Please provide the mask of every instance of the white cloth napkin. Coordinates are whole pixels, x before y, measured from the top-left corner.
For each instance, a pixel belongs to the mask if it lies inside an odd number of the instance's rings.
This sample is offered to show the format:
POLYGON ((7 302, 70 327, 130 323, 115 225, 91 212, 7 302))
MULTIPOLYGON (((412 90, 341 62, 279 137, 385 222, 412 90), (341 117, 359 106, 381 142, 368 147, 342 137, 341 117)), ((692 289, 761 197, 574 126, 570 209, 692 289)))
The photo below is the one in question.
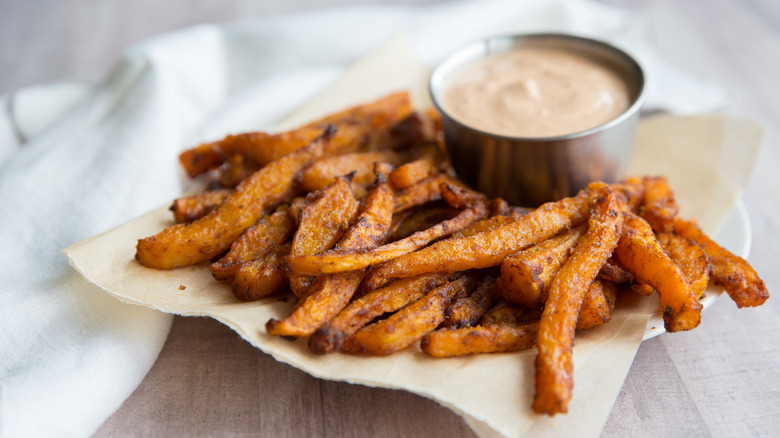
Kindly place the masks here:
POLYGON ((659 59, 651 47, 651 26, 644 18, 586 0, 453 2, 429 7, 365 7, 333 10, 219 26, 201 25, 151 39, 131 47, 110 75, 99 84, 64 84, 26 89, 1 98, 0 131, 0 274, 0 436, 89 436, 120 406, 147 373, 162 347, 171 322, 171 316, 116 301, 82 279, 69 266, 59 251, 68 245, 118 225, 179 195, 184 183, 175 157, 182 148, 232 132, 273 128, 275 123, 339 75, 349 63, 397 33, 405 33, 421 60, 433 64, 459 45, 487 35, 537 31, 564 31, 609 40, 636 55, 647 69, 649 88, 648 107, 683 113, 711 111, 724 104, 724 93, 709 81, 685 75, 659 59))

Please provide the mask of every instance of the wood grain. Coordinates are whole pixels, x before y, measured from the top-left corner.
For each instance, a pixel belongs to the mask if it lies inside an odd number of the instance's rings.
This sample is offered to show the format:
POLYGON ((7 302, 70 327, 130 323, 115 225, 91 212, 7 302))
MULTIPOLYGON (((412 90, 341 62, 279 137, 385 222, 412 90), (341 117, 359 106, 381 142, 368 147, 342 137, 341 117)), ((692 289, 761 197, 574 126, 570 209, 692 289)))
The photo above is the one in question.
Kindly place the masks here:
MULTIPOLYGON (((353 436, 422 436, 431 437, 474 436, 459 416, 431 401, 408 393, 319 380, 261 354, 227 328, 210 319, 177 317, 161 356, 143 382, 117 412, 97 431, 96 436, 353 436)), ((602 436, 773 436, 780 428, 780 298, 771 299, 761 308, 739 310, 725 297, 703 313, 702 325, 696 331, 662 336, 642 344, 602 436)), ((729 94, 728 114, 757 118, 767 129, 765 144, 743 198, 751 218, 754 242, 750 260, 775 295, 780 288, 780 194, 780 86, 776 85, 780 64, 780 2, 773 0, 640 0, 609 0, 604 2, 638 11, 653 21, 656 42, 663 56, 683 68, 722 84, 729 94)), ((249 0, 170 0, 163 7, 155 0, 115 1, 72 0, 2 0, 0 27, 0 93, 28 85, 73 79, 98 80, 107 72, 125 46, 141 38, 200 22, 220 22, 331 6, 386 3, 420 4, 429 2, 353 1, 349 0, 256 2, 249 0)))

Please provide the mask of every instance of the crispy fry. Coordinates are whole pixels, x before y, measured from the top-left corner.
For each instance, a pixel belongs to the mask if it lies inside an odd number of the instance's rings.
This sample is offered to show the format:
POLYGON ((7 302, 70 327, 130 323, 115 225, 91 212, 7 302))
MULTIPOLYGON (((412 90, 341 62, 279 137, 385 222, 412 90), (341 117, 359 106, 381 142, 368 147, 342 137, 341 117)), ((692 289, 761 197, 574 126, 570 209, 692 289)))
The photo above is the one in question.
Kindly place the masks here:
POLYGON ((475 325, 496 302, 499 297, 496 286, 496 275, 489 274, 481 280, 471 295, 455 300, 445 313, 445 320, 443 325, 447 327, 454 327, 471 326, 475 325))
POLYGON ((527 214, 533 210, 527 208, 514 206, 510 206, 506 201, 500 198, 494 198, 490 203, 490 216, 508 216, 516 218, 521 217, 527 214))
POLYGON ((376 139, 373 143, 368 145, 368 149, 390 148, 393 149, 408 149, 428 140, 431 134, 429 132, 429 122, 420 114, 416 112, 412 112, 393 126, 383 137, 376 139))
POLYGON ((664 311, 664 321, 666 330, 670 332, 689 330, 698 326, 702 307, 680 269, 667 255, 653 233, 648 223, 632 213, 626 213, 624 232, 614 253, 615 260, 633 274, 636 281, 644 283, 654 288, 659 294, 661 302, 661 307, 664 311))
POLYGON ((445 309, 457 294, 472 287, 475 279, 470 275, 464 275, 431 291, 422 298, 399 311, 388 318, 365 327, 358 331, 343 343, 341 351, 352 354, 369 355, 387 355, 404 348, 418 340, 427 333, 435 329, 444 319, 445 309))
POLYGON ((645 188, 644 194, 640 206, 640 216, 645 219, 656 233, 670 233, 674 227, 674 223, 679 211, 679 208, 675 201, 674 194, 669 186, 666 178, 661 176, 642 178, 642 182, 645 188))
POLYGON ((296 227, 300 225, 301 218, 301 214, 303 210, 308 203, 305 197, 295 197, 290 203, 287 208, 288 215, 295 221, 296 227))
POLYGON ((234 154, 227 157, 218 171, 217 180, 222 187, 234 188, 242 181, 250 176, 260 168, 254 161, 248 160, 245 156, 238 154, 234 154))
MULTIPOLYGON (((289 316, 281 320, 272 319, 265 325, 268 334, 286 336, 308 336, 340 312, 352 297, 364 275, 363 271, 354 271, 317 277, 305 295, 289 316)), ((394 196, 383 172, 377 172, 377 184, 365 201, 359 212, 355 222, 347 231, 336 247, 347 249, 369 249, 376 246, 386 237, 390 227, 394 205, 394 196)))
POLYGON ((232 244, 229 252, 219 260, 210 264, 209 269, 216 280, 226 280, 234 277, 242 265, 260 258, 271 252, 273 248, 286 242, 294 232, 294 222, 286 212, 276 212, 262 219, 256 224, 250 227, 236 240, 232 244))
POLYGON ((413 207, 436 201, 441 199, 441 183, 451 183, 455 182, 452 178, 444 174, 439 174, 425 179, 397 193, 396 206, 396 212, 402 211, 413 207))
MULTIPOLYGON (((336 244, 349 227, 357 214, 358 204, 352 192, 348 178, 340 177, 324 190, 310 195, 308 204, 301 210, 299 227, 295 234, 290 255, 295 256, 304 256, 318 253, 331 248, 336 244)), ((290 275, 290 288, 298 298, 302 298, 306 291, 313 281, 313 277, 290 275)))
POLYGON ((697 244, 691 240, 671 233, 658 233, 657 237, 667 255, 678 265, 697 299, 701 297, 708 285, 709 281, 709 260, 703 249, 697 244))
POLYGON ((614 191, 625 198, 627 209, 632 212, 637 212, 641 203, 644 199, 645 187, 641 179, 636 177, 630 177, 619 183, 613 184, 611 185, 614 191))
MULTIPOLYGON (((658 233, 656 236, 664 251, 679 267, 683 275, 697 299, 701 297, 708 286, 709 280, 709 260, 703 249, 697 244, 690 240, 671 233, 658 233)), ((636 282, 631 285, 631 290, 635 293, 647 296, 652 295, 655 291, 652 286, 641 282, 636 282)))
POLYGON ((457 184, 452 184, 445 182, 440 185, 441 194, 446 203, 452 207, 458 209, 479 209, 485 212, 484 216, 487 216, 488 199, 483 194, 474 191, 457 184))
POLYGON ((364 275, 363 271, 354 271, 345 273, 316 277, 305 295, 287 318, 279 320, 271 318, 266 325, 267 332, 272 335, 301 337, 310 335, 323 324, 329 320, 345 306, 353 295, 364 275))
POLYGON ((615 306, 617 294, 617 285, 611 281, 595 279, 591 284, 586 292, 579 314, 577 321, 576 329, 587 329, 604 324, 610 321, 615 306))
POLYGON ((260 299, 273 293, 285 287, 288 283, 286 273, 284 270, 284 257, 290 252, 290 244, 288 243, 277 247, 268 254, 257 260, 242 265, 234 277, 232 285, 234 295, 239 299, 245 301, 251 301, 260 299))
MULTIPOLYGON (((179 160, 182 167, 190 178, 193 178, 212 169, 216 168, 223 164, 226 156, 212 143, 205 143, 184 151, 179 156, 179 160)), ((227 138, 222 141, 229 141, 227 138)), ((261 135, 268 135, 264 133, 261 135)))
POLYGON ((729 295, 739 308, 746 307, 753 307, 761 305, 770 297, 769 293, 764 283, 747 261, 723 248, 703 233, 693 222, 677 219, 674 226, 674 232, 681 236, 692 240, 700 245, 709 258, 711 275, 715 283, 724 287, 729 295))
POLYGON ((608 280, 619 284, 628 283, 633 280, 632 274, 616 264, 611 257, 604 265, 599 273, 599 279, 608 280))
POLYGON ((490 216, 509 216, 511 212, 511 208, 507 201, 501 198, 496 198, 491 201, 490 206, 490 216))
POLYGON ((176 223, 188 223, 198 219, 204 216, 216 207, 227 198, 231 191, 227 189, 218 189, 205 191, 194 195, 176 199, 170 207, 176 223))
POLYGON ((512 221, 503 227, 469 237, 446 239, 413 253, 391 260, 372 273, 367 280, 369 290, 382 285, 392 278, 415 276, 428 272, 453 272, 490 267, 499 265, 506 256, 517 252, 533 244, 551 237, 567 227, 575 226, 584 221, 587 214, 588 191, 584 191, 576 196, 545 204, 533 212, 512 221))
POLYGON ((393 227, 388 238, 388 242, 393 242, 407 237, 419 231, 425 230, 441 222, 451 219, 458 214, 458 210, 447 207, 442 207, 440 208, 421 208, 404 210, 394 215, 393 223, 393 227))
POLYGON ((344 250, 335 250, 320 254, 303 256, 290 256, 287 261, 291 270, 298 275, 315 275, 351 271, 360 269, 402 256, 411 252, 435 240, 461 230, 477 221, 486 217, 487 213, 486 207, 481 198, 463 193, 455 194, 455 192, 466 192, 459 188, 450 186, 445 184, 444 193, 455 202, 469 204, 467 208, 455 217, 440 223, 426 230, 415 233, 404 239, 366 251, 344 250))
POLYGON ((490 324, 472 327, 452 328, 442 328, 426 334, 421 340, 420 346, 423 352, 435 357, 452 357, 472 354, 512 352, 519 351, 531 348, 535 345, 539 326, 538 320, 534 322, 490 324))
POLYGON ((607 186, 598 187, 591 183, 589 192, 592 196, 587 231, 553 281, 548 292, 548 298, 541 318, 537 342, 538 354, 536 361, 536 391, 534 397, 533 408, 535 412, 551 415, 567 412, 573 384, 573 364, 571 358, 575 331, 580 308, 588 288, 616 246, 621 234, 623 218, 617 195, 607 186))
POLYGON ((522 322, 523 318, 526 313, 526 309, 522 306, 517 305, 508 301, 502 300, 494 307, 486 313, 480 322, 481 325, 511 323, 522 322))
POLYGON ((211 259, 228 249, 231 244, 245 229, 257 222, 265 210, 290 197, 293 192, 293 182, 301 170, 316 159, 331 153, 339 152, 338 147, 331 145, 329 140, 333 133, 332 129, 327 129, 325 133, 307 146, 285 156, 257 172, 240 184, 232 194, 217 208, 204 217, 189 224, 176 224, 155 235, 138 241, 136 255, 136 259, 144 266, 160 269, 171 269, 192 264, 211 259))
POLYGON ((309 341, 309 349, 316 354, 324 354, 339 350, 343 341, 374 319, 384 314, 394 312, 419 299, 433 289, 445 283, 448 279, 449 274, 428 274, 418 277, 402 279, 394 282, 384 288, 376 290, 357 299, 344 308, 339 314, 326 324, 320 327, 311 337, 309 341))
POLYGON ((390 149, 376 151, 358 152, 323 158, 315 162, 302 173, 301 184, 303 189, 309 191, 322 190, 334 181, 336 177, 353 173, 352 183, 358 186, 367 187, 372 183, 374 176, 373 168, 375 162, 384 162, 395 166, 405 161, 407 157, 406 153, 390 149))
POLYGON ((452 238, 467 238, 482 233, 500 228, 515 221, 515 218, 508 216, 494 216, 490 218, 478 221, 465 229, 454 234, 452 238))
POLYGON ((652 286, 644 283, 636 282, 631 285, 630 289, 635 293, 641 295, 648 296, 652 295, 655 291, 652 286))
POLYGON ((546 300, 546 292, 554 277, 566 261, 580 238, 585 232, 585 226, 581 226, 571 229, 565 230, 556 236, 541 242, 528 249, 506 257, 501 264, 501 275, 503 287, 503 297, 509 301, 528 307, 540 307, 546 300))
POLYGON ((424 150, 421 157, 399 166, 390 173, 389 178, 391 185, 395 190, 402 190, 410 187, 429 177, 433 176, 439 172, 438 163, 441 159, 439 150, 434 146, 424 150))
POLYGON ((191 178, 222 164, 230 155, 240 155, 252 160, 256 164, 262 167, 293 151, 300 149, 318 137, 326 126, 333 124, 339 129, 332 139, 333 147, 346 152, 355 150, 359 147, 386 140, 390 129, 411 114, 411 105, 408 93, 403 92, 390 95, 375 102, 357 106, 329 116, 292 131, 272 135, 257 132, 228 136, 220 141, 203 144, 183 152, 180 156, 180 162, 191 178))

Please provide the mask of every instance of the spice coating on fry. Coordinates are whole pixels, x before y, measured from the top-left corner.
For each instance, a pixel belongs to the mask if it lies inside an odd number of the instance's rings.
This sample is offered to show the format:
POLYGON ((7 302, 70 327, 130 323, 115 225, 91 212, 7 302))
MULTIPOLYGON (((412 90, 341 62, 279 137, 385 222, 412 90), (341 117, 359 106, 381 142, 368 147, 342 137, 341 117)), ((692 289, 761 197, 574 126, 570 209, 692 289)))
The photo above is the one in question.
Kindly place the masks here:
MULTIPOLYGON (((281 320, 271 319, 265 326, 269 334, 287 336, 308 336, 332 318, 347 305, 365 275, 362 271, 347 272, 318 277, 306 292, 306 296, 301 300, 289 316, 281 320)), ((347 231, 336 247, 347 249, 370 249, 379 244, 387 235, 390 228, 394 206, 394 196, 383 172, 379 171, 377 175, 377 183, 358 213, 356 221, 347 231)))
POLYGON ((538 354, 536 361, 536 391, 534 397, 533 408, 535 412, 550 415, 567 412, 573 386, 573 373, 572 352, 574 336, 578 315, 588 288, 618 243, 623 227, 623 215, 618 212, 621 208, 614 192, 608 186, 591 184, 588 190, 591 196, 588 229, 567 261, 556 276, 551 285, 540 323, 537 342, 538 354))
POLYGON ((664 313, 665 330, 672 332, 692 329, 699 325, 702 306, 698 300, 677 264, 666 254, 646 221, 632 213, 626 213, 625 230, 614 253, 616 260, 633 274, 636 280, 646 284, 658 291, 664 313))
POLYGON ((770 297, 769 293, 764 283, 755 271, 745 260, 723 248, 702 232, 694 223, 679 219, 675 222, 674 229, 675 233, 697 242, 708 256, 711 264, 711 274, 716 283, 722 285, 739 308, 746 307, 753 307, 761 305, 770 297))
MULTIPOLYGON (((320 253, 333 247, 350 226, 357 214, 358 203, 351 189, 349 179, 341 176, 324 190, 311 194, 307 205, 301 210, 299 225, 293 239, 291 256, 302 256, 320 253)), ((312 277, 298 275, 290 273, 290 284, 292 292, 299 298, 303 296, 313 280, 312 277)))
POLYGON ((170 269, 193 264, 210 259, 228 249, 234 240, 247 228, 258 221, 265 210, 290 197, 293 192, 293 183, 301 169, 320 156, 335 152, 329 146, 329 140, 333 133, 332 129, 327 129, 325 133, 305 147, 287 155, 263 168, 241 183, 231 195, 217 208, 204 217, 191 223, 174 225, 153 236, 138 241, 136 255, 136 259, 144 266, 160 269, 170 269))
POLYGON ((587 192, 582 192, 576 196, 559 201, 545 204, 533 212, 519 218, 500 228, 468 237, 443 240, 421 250, 393 260, 384 265, 371 275, 373 284, 381 284, 392 278, 408 277, 430 272, 454 272, 498 266, 506 256, 553 236, 566 227, 575 226, 584 221, 587 210, 587 192))

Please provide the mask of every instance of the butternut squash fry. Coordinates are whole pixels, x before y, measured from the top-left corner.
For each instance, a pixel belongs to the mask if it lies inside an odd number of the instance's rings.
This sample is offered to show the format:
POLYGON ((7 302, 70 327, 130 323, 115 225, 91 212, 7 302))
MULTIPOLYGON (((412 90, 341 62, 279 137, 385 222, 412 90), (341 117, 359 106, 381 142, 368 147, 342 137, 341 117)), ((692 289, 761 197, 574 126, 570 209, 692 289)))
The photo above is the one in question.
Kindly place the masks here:
POLYGON ((610 186, 591 184, 588 191, 591 195, 588 229, 553 281, 548 292, 548 297, 541 317, 537 342, 538 354, 536 360, 536 388, 533 405, 534 412, 551 415, 567 412, 573 386, 573 373, 572 352, 575 330, 580 309, 587 290, 616 246, 621 235, 623 223, 623 216, 620 212, 624 207, 619 204, 618 197, 610 186))

